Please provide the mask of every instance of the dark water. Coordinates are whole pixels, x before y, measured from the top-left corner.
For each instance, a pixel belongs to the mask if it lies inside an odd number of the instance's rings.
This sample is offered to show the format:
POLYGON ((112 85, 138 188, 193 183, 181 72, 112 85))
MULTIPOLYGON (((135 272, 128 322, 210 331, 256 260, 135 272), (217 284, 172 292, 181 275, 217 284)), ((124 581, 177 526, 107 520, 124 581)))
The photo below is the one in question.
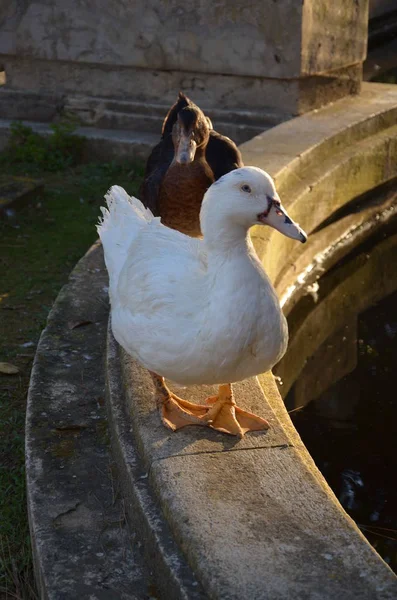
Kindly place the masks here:
MULTIPOLYGON (((397 293, 394 293, 358 316, 357 337, 357 366, 353 371, 332 386, 304 408, 290 414, 292 419, 314 460, 343 506, 384 560, 397 572, 397 341, 397 293)), ((287 406, 293 402, 294 388, 292 388, 286 399, 287 406)))

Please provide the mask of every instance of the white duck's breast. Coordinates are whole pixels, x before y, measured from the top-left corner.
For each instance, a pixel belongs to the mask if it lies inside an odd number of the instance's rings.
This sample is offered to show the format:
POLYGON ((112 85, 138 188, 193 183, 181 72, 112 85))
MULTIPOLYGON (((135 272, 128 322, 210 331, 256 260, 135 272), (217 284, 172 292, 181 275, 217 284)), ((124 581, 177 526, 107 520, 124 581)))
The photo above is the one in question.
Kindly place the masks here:
MULTIPOLYGON (((193 289, 189 284, 189 277, 184 281, 172 280, 172 285, 163 280, 163 294, 168 300, 157 305, 157 310, 144 312, 140 303, 140 312, 132 313, 127 307, 114 307, 112 314, 113 331, 117 340, 133 356, 147 368, 177 382, 189 384, 234 382, 268 370, 284 353, 287 341, 286 323, 280 309, 278 300, 268 279, 253 256, 248 257, 244 255, 212 266, 210 272, 202 273, 202 286, 198 285, 200 278, 196 270, 193 289), (173 293, 176 300, 172 304, 173 293)), ((129 288, 130 300, 133 304, 134 287, 129 288)), ((139 294, 137 287, 134 292, 139 294)))
POLYGON ((201 370, 209 383, 234 382, 267 371, 279 360, 286 350, 288 335, 286 321, 281 311, 278 299, 269 280, 254 256, 249 256, 249 262, 244 255, 219 269, 210 294, 211 301, 209 307, 206 323, 212 325, 200 336, 201 348, 201 359, 196 370, 201 370))

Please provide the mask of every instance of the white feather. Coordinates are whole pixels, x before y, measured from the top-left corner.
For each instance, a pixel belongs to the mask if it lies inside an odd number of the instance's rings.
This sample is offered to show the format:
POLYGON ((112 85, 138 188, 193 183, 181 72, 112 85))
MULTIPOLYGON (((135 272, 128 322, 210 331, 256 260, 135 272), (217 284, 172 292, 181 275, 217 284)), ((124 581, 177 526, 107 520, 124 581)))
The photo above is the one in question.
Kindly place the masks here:
POLYGON ((127 257, 129 248, 134 239, 137 237, 141 229, 146 226, 155 219, 150 210, 145 208, 141 202, 136 198, 130 197, 122 187, 118 186, 113 186, 105 196, 107 203, 107 208, 101 207, 102 218, 97 226, 97 230, 104 248, 105 262, 109 275, 109 279, 110 297, 112 298, 119 276, 122 267, 127 257))

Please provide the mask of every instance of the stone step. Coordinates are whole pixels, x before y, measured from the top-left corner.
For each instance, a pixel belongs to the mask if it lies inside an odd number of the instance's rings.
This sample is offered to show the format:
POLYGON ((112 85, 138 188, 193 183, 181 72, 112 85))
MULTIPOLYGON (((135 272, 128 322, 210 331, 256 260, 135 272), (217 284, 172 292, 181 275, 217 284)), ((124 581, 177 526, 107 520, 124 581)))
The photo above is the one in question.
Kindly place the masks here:
POLYGON ((61 105, 61 100, 60 96, 48 94, 39 94, 34 92, 9 89, 4 85, 0 87, 0 118, 10 120, 28 120, 42 122, 52 121, 59 113, 59 109, 61 105))
MULTIPOLYGON (((75 131, 76 134, 86 137, 86 144, 83 158, 88 162, 95 159, 104 160, 108 160, 116 158, 146 160, 152 148, 158 141, 158 136, 151 133, 137 131, 121 130, 99 129, 91 127, 78 127, 75 131)), ((0 119, 0 150, 4 149, 7 143, 10 133, 11 120, 0 119)), ((49 124, 29 121, 23 121, 24 124, 32 128, 32 130, 43 135, 47 136, 52 134, 52 130, 49 124)))
MULTIPOLYGON (((123 100, 111 98, 99 98, 87 96, 72 95, 60 96, 15 90, 2 86, 0 90, 0 114, 10 120, 28 120, 42 122, 47 122, 55 120, 63 115, 74 116, 81 125, 103 129, 124 130, 156 134, 160 137, 163 121, 170 107, 164 104, 144 103, 131 100, 123 100)), ((211 119, 216 130, 232 139, 238 144, 243 142, 279 123, 281 119, 280 115, 270 111, 230 110, 202 107, 211 119)), ((282 119, 288 119, 292 115, 284 115, 282 119)))
MULTIPOLYGON (((150 103, 141 103, 133 101, 124 101, 106 98, 74 97, 69 96, 65 99, 62 110, 65 114, 74 115, 84 124, 101 128, 138 130, 156 133, 160 136, 163 122, 170 106, 150 103)), ((221 133, 228 136, 238 144, 243 142, 266 130, 280 122, 280 116, 269 112, 260 113, 256 111, 236 110, 230 111, 219 109, 202 109, 211 118, 214 128, 221 133)))
MULTIPOLYGON (((66 109, 82 109, 95 110, 98 108, 112 111, 157 116, 164 119, 172 104, 155 103, 132 100, 124 100, 116 98, 98 97, 94 97, 79 95, 68 95, 64 97, 64 105, 66 109)), ((239 120, 241 123, 264 124, 271 122, 274 124, 280 121, 280 114, 270 110, 263 111, 242 109, 224 109, 217 107, 199 106, 211 119, 217 118, 223 121, 239 120)))
MULTIPOLYGON (((81 111, 74 111, 73 114, 79 117, 80 121, 90 126, 103 129, 120 130, 143 131, 157 135, 157 141, 160 140, 163 119, 158 116, 144 115, 137 113, 125 113, 106 110, 99 110, 94 114, 90 113, 85 110, 81 111)), ((260 128, 257 126, 238 123, 220 122, 214 119, 213 124, 215 129, 219 132, 231 138, 238 144, 252 138, 259 133, 269 128, 269 126, 260 128)))

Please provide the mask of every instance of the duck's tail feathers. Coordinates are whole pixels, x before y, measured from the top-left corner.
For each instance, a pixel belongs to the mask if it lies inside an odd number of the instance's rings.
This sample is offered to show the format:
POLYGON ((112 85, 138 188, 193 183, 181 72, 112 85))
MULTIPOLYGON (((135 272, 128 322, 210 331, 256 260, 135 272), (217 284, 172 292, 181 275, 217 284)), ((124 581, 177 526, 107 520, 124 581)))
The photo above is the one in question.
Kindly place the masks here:
POLYGON ((101 207, 102 216, 97 226, 97 230, 103 246, 104 252, 105 262, 109 275, 109 289, 111 301, 115 291, 121 270, 127 257, 129 248, 141 229, 147 225, 154 217, 150 210, 146 209, 138 199, 129 196, 125 190, 119 186, 112 186, 105 196, 107 208, 101 207))

